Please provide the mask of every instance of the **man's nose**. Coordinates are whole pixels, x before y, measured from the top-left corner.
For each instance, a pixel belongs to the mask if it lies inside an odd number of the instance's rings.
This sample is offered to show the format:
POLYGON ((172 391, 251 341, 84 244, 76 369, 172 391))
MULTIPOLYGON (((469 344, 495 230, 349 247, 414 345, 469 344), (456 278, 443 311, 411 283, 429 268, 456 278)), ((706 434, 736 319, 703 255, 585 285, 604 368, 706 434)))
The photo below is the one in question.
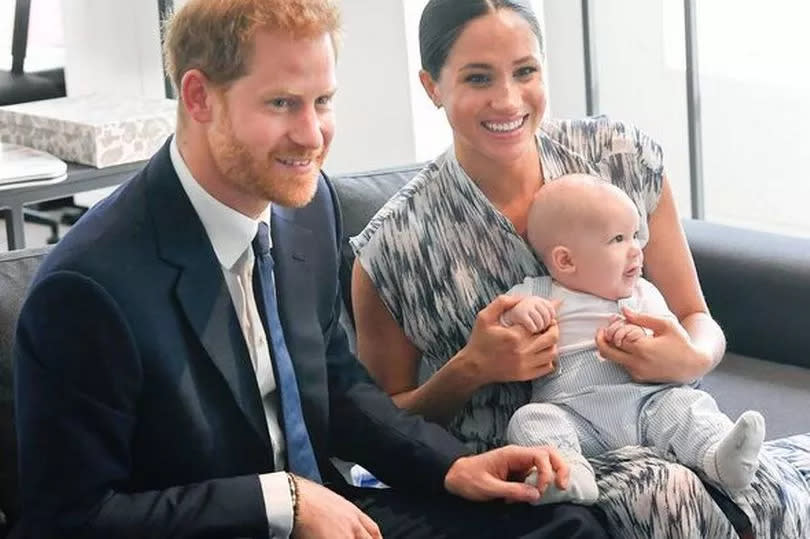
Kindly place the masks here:
POLYGON ((294 120, 294 124, 290 134, 291 139, 297 144, 305 148, 316 149, 323 147, 324 139, 322 129, 322 122, 318 112, 312 107, 303 107, 296 116, 294 120))

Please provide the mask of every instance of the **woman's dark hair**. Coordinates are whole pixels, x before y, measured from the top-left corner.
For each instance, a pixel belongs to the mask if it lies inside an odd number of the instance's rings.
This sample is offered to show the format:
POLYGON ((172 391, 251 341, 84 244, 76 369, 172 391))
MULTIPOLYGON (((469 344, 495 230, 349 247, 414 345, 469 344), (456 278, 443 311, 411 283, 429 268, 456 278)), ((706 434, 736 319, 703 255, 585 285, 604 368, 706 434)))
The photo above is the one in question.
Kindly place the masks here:
POLYGON ((419 39, 422 68, 429 73, 434 80, 438 80, 440 72, 446 61, 449 51, 468 22, 479 17, 500 9, 510 9, 525 19, 538 39, 541 55, 543 50, 543 39, 538 20, 527 0, 430 0, 422 12, 419 29, 419 39))

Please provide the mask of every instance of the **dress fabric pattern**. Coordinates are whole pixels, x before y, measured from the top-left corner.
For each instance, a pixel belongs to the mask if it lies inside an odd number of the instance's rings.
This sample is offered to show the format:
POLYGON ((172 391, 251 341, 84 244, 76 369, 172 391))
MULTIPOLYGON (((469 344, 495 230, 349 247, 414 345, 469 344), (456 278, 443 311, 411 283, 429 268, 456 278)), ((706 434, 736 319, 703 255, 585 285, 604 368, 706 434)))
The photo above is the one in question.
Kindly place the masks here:
MULTIPOLYGON (((457 162, 452 147, 428 165, 382 207, 360 234, 350 240, 357 258, 376 287, 384 304, 422 354, 420 381, 432 375, 466 344, 478 311, 525 278, 548 274, 509 220, 495 208, 457 162)), ((703 487, 696 475, 678 464, 661 459, 648 450, 634 447, 610 452, 594 460, 601 493, 599 502, 619 537, 735 537, 732 526, 703 487), (681 527, 699 521, 707 533, 681 527)), ((649 236, 647 220, 659 201, 663 177, 663 156, 659 145, 635 127, 603 117, 580 120, 545 120, 536 136, 545 183, 574 172, 593 174, 622 188, 635 203, 641 217, 640 244, 645 246, 649 236)), ((796 472, 798 467, 810 468, 809 458, 787 464, 782 457, 778 466, 766 463, 756 477, 783 476, 783 482, 769 483, 768 499, 739 500, 755 527, 758 537, 810 537, 810 498, 806 472, 796 472), (790 521, 805 532, 794 536, 773 532, 777 515, 783 523, 790 521), (777 514, 768 500, 784 500, 793 495, 796 503, 777 514)), ((531 382, 488 385, 475 393, 447 427, 473 451, 480 452, 506 444, 506 428, 513 411, 530 401, 531 382)), ((781 452, 810 452, 810 435, 781 452)))

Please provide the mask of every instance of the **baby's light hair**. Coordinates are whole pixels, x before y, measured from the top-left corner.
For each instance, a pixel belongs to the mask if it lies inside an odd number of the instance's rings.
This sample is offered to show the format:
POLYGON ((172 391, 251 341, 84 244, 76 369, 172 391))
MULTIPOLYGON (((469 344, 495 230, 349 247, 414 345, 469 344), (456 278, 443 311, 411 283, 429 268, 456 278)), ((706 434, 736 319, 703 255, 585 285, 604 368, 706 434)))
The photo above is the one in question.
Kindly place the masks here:
POLYGON ((632 201, 624 191, 607 181, 588 174, 575 173, 562 176, 545 184, 539 191, 531 205, 528 217, 527 232, 528 241, 540 258, 544 260, 554 247, 567 244, 572 234, 585 230, 596 230, 604 225, 604 221, 598 208, 610 199, 619 200, 635 207, 632 201))

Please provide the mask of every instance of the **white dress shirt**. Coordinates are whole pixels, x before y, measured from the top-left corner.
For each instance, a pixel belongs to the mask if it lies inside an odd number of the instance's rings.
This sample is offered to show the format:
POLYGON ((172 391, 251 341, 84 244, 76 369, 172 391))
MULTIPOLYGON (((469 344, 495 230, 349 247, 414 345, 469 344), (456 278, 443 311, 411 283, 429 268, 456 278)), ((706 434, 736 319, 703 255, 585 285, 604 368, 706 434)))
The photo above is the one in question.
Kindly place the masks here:
MULTIPOLYGON (((271 441, 276 472, 260 474, 259 478, 269 525, 271 537, 287 537, 291 534, 293 523, 293 511, 288 482, 284 468, 286 461, 286 445, 279 419, 279 398, 273 371, 268 343, 253 293, 252 277, 255 259, 251 245, 258 228, 258 222, 227 206, 206 192, 192 175, 179 151, 175 136, 170 144, 170 157, 181 184, 202 223, 219 262, 245 339, 261 396, 271 441)), ((269 208, 260 219, 269 223, 269 208)))

